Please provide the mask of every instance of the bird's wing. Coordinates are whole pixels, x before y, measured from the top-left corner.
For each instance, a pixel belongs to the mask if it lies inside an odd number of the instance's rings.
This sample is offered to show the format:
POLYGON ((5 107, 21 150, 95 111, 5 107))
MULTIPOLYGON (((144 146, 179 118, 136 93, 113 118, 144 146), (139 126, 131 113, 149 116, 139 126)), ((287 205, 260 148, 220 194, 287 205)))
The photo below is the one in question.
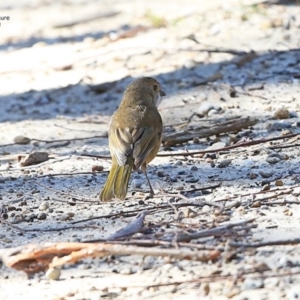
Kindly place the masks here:
POLYGON ((116 157, 118 164, 121 166, 126 164, 128 156, 134 157, 133 156, 133 151, 135 142, 139 140, 143 134, 143 133, 145 129, 143 128, 136 129, 128 128, 118 128, 110 132, 109 137, 109 143, 110 151, 112 156, 116 157))
POLYGON ((157 148, 157 145, 160 144, 160 133, 153 127, 145 127, 147 128, 131 129, 127 128, 119 129, 119 128, 110 133, 110 151, 112 156, 116 157, 118 164, 121 166, 126 164, 128 157, 134 157, 134 162, 135 168, 138 169, 146 160, 149 155, 154 157, 157 153, 152 153, 153 149, 157 148))
POLYGON ((148 127, 144 129, 143 133, 137 141, 135 142, 133 150, 133 156, 135 160, 134 164, 136 168, 138 168, 150 157, 151 157, 150 161, 151 160, 156 156, 157 152, 158 151, 153 149, 158 149, 161 141, 160 140, 160 136, 161 134, 153 127, 148 127), (155 153, 152 152, 155 151, 155 153))

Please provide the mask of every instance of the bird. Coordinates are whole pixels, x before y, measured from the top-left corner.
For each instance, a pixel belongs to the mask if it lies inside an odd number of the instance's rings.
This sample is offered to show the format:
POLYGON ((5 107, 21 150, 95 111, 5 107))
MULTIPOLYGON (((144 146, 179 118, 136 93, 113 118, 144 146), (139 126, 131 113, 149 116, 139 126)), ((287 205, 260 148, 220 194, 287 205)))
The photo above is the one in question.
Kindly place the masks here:
POLYGON ((154 192, 147 174, 147 166, 155 157, 159 150, 162 139, 163 122, 157 107, 166 93, 162 90, 158 81, 151 77, 143 77, 134 81, 126 87, 119 107, 112 116, 109 125, 108 135, 109 147, 112 159, 112 165, 108 177, 99 197, 101 201, 105 202, 114 199, 125 200, 127 193, 128 185, 132 171, 140 168, 146 176, 150 189, 150 194, 154 196, 154 192))

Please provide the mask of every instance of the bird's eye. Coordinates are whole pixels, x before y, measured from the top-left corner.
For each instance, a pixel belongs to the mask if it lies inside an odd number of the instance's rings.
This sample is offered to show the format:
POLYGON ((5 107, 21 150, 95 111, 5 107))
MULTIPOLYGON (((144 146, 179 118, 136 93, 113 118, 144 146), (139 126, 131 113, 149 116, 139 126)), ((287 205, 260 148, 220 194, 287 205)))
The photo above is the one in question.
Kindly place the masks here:
POLYGON ((158 90, 158 85, 155 84, 153 87, 154 91, 157 92, 158 90))

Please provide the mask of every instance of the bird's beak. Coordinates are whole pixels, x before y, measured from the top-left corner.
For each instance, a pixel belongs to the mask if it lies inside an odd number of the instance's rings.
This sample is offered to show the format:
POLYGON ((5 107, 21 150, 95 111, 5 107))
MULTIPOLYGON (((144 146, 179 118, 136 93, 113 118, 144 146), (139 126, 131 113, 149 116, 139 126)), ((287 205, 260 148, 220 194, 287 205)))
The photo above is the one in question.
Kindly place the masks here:
POLYGON ((166 96, 166 93, 162 90, 160 90, 159 94, 160 92, 160 96, 166 96))

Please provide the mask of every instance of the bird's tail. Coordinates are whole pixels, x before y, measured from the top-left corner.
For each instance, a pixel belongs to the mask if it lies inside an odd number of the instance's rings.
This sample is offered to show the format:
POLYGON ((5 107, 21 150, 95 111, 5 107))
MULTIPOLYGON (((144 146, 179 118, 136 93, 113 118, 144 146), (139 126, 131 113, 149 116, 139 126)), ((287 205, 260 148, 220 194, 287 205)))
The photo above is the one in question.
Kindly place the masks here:
POLYGON ((109 174, 106 182, 101 192, 100 196, 100 200, 104 202, 109 201, 115 198, 117 199, 124 200, 126 197, 128 185, 131 173, 133 168, 134 162, 133 158, 128 158, 126 164, 122 166, 119 166, 114 156, 112 162, 112 167, 109 174))

